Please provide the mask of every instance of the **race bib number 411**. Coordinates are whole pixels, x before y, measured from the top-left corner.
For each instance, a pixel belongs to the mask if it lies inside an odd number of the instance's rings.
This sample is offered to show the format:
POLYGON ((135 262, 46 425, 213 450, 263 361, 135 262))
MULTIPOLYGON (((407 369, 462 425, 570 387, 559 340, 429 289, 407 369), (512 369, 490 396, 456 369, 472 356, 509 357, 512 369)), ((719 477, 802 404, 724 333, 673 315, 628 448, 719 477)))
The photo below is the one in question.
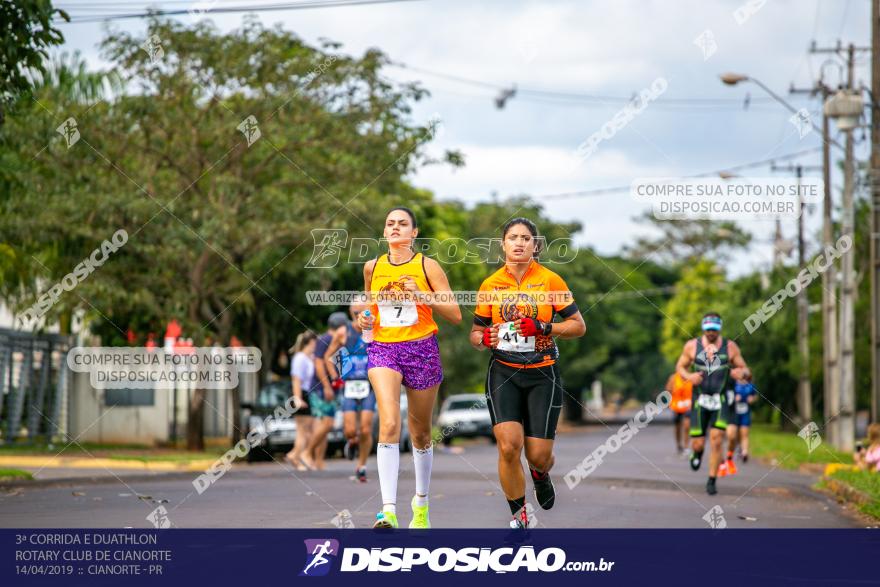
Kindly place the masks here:
POLYGON ((499 350, 513 352, 534 352, 535 348, 535 337, 524 337, 518 334, 514 322, 510 321, 499 324, 498 334, 499 339, 497 347, 499 350))

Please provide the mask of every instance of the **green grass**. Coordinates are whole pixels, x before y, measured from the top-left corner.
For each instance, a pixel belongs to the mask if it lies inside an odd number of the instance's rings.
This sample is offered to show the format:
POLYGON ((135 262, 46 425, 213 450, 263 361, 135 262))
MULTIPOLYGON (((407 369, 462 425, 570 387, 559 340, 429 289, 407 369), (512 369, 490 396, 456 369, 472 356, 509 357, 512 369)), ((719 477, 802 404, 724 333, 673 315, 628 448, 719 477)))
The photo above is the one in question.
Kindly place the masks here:
POLYGON ((772 426, 759 424, 751 427, 750 438, 750 453, 754 456, 768 460, 776 460, 781 468, 796 469, 806 463, 824 464, 829 463, 838 463, 853 464, 852 455, 838 451, 823 442, 810 453, 806 443, 795 431, 782 431, 772 426))
POLYGON ((858 506, 861 511, 879 519, 880 519, 880 473, 865 471, 852 471, 840 470, 834 472, 831 477, 847 484, 865 494, 873 500, 869 503, 858 506))
POLYGON ((32 480, 33 476, 30 472, 22 470, 14 469, 0 469, 0 480, 14 480, 19 479, 32 480))

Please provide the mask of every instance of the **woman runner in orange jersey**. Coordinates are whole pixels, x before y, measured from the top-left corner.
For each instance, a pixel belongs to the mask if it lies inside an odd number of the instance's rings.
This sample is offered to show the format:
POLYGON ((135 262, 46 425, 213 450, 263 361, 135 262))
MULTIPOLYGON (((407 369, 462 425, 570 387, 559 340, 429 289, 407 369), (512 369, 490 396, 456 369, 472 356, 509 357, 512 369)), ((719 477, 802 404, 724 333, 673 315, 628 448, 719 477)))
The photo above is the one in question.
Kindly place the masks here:
POLYGON ((524 448, 538 504, 546 510, 554 505, 555 490, 548 474, 554 462, 553 445, 564 392, 557 364, 558 352, 554 338, 578 338, 586 332, 586 326, 566 284, 560 276, 536 261, 539 251, 538 232, 534 222, 522 217, 510 220, 503 229, 502 247, 505 254, 505 265, 483 281, 469 341, 478 350, 490 348, 491 354, 486 381, 486 396, 499 454, 499 476, 513 519, 510 523, 511 528, 527 528, 535 524, 527 512, 525 501, 526 484, 521 463, 521 456, 524 448), (557 314, 563 319, 559 322, 552 321, 557 314))

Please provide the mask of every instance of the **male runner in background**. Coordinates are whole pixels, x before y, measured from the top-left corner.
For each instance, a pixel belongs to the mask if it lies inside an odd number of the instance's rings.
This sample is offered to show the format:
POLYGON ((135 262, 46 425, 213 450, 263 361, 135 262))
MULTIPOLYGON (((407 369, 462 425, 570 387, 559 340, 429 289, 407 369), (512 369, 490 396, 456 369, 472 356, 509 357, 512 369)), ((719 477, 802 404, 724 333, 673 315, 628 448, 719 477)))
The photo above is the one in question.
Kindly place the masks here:
POLYGON ((340 380, 334 388, 334 383, 339 377, 332 365, 328 365, 325 359, 327 349, 335 337, 344 337, 350 322, 344 312, 333 312, 328 319, 328 331, 317 338, 314 354, 315 374, 319 389, 309 396, 310 409, 315 420, 313 427, 312 437, 302 458, 307 466, 320 470, 324 470, 324 460, 327 448, 327 436, 332 429, 337 407, 336 396, 341 384, 340 380))
POLYGON ((707 429, 710 437, 709 476, 706 487, 707 494, 713 495, 717 494, 716 481, 722 455, 724 435, 729 417, 728 391, 732 391, 732 380, 746 376, 749 372, 736 342, 721 337, 722 320, 719 314, 711 312, 704 315, 701 324, 703 332, 702 336, 688 341, 685 345, 676 366, 676 373, 693 383, 693 406, 691 412, 691 426, 690 435, 693 440, 693 452, 690 463, 692 470, 697 471, 701 465, 707 429))
POLYGON ((727 455, 728 465, 733 461, 733 454, 738 443, 743 463, 748 462, 749 450, 749 432, 751 424, 751 405, 757 400, 757 394, 752 381, 752 377, 750 373, 737 382, 734 388, 734 410, 733 419, 728 428, 728 436, 729 446, 727 455))
POLYGON ((670 407, 674 414, 674 431, 677 450, 679 454, 683 454, 688 444, 687 437, 690 426, 690 419, 689 415, 692 405, 692 390, 693 386, 691 382, 683 378, 677 373, 673 373, 667 380, 665 388, 671 395, 670 407))
POLYGON ((368 366, 367 343, 363 342, 358 317, 367 307, 366 303, 355 302, 349 307, 352 320, 344 337, 334 337, 325 353, 328 371, 338 372, 342 382, 342 408, 344 419, 344 432, 346 439, 344 454, 349 460, 358 459, 356 477, 359 482, 366 483, 366 463, 372 448, 372 432, 373 420, 376 409, 376 399, 368 378, 368 366))

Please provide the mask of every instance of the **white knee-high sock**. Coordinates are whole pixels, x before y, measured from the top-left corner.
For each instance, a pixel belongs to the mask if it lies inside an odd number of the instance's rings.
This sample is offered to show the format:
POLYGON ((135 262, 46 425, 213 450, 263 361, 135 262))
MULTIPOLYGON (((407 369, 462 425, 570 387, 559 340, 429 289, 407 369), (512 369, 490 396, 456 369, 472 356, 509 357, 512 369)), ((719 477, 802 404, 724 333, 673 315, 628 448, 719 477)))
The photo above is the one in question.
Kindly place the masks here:
POLYGON ((396 503, 400 456, 399 447, 399 443, 379 443, 377 449, 377 467, 383 503, 383 511, 389 511, 396 514, 396 503))
POLYGON ((416 500, 418 506, 426 505, 428 502, 428 497, 433 459, 433 444, 425 449, 421 449, 413 448, 413 456, 416 487, 416 500))

